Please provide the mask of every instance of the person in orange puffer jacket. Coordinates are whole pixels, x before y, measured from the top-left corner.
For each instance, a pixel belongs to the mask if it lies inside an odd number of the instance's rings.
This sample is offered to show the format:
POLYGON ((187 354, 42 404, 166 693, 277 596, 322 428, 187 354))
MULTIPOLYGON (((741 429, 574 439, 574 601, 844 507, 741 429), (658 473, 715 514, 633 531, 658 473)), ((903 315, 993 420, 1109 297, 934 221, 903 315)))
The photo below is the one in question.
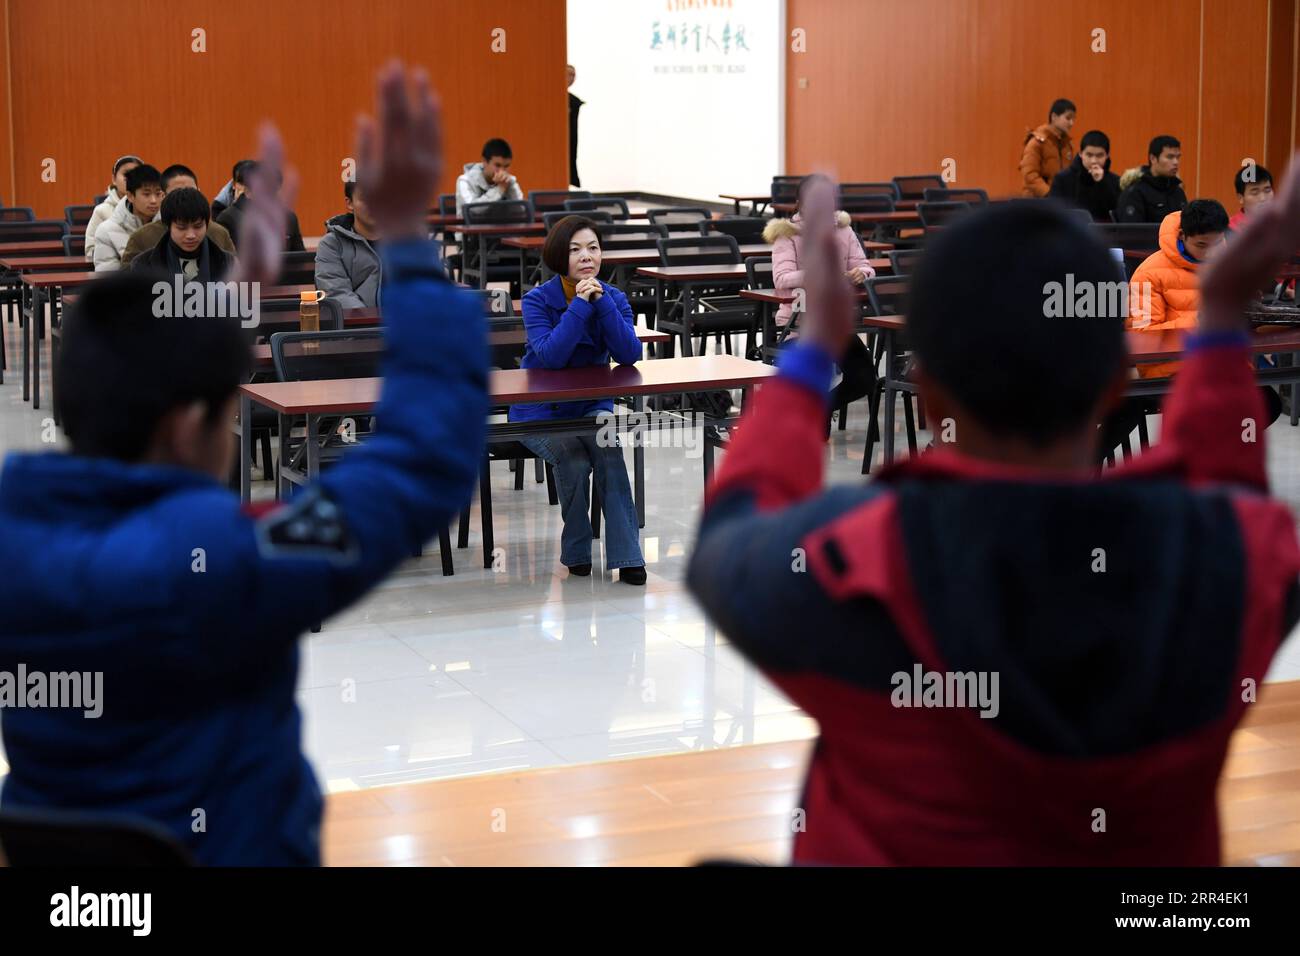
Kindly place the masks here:
POLYGON ((1072 101, 1062 98, 1055 101, 1049 109, 1049 119, 1047 123, 1026 131, 1020 169, 1023 179, 1023 196, 1042 199, 1048 195, 1053 177, 1072 163, 1074 152, 1069 134, 1076 118, 1076 107, 1072 101))
MULTIPOLYGON (((1190 329, 1196 327, 1200 298, 1198 268, 1223 245, 1228 227, 1228 216, 1223 206, 1213 199, 1193 200, 1183 211, 1168 214, 1163 220, 1159 232, 1159 249, 1142 262, 1130 280, 1129 313, 1126 328, 1140 331, 1162 331, 1168 329, 1190 329)), ((1141 378, 1167 377, 1177 370, 1178 362, 1141 364, 1137 370, 1141 378)))

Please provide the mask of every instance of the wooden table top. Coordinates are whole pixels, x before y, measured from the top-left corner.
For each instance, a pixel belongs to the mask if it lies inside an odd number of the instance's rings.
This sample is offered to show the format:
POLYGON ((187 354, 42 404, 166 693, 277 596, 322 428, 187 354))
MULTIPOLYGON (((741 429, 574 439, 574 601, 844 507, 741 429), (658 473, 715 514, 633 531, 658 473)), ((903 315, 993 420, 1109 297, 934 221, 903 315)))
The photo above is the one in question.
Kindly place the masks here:
POLYGON ((718 194, 720 198, 733 201, 748 202, 766 202, 770 201, 770 194, 718 194))
MULTIPOLYGON (((499 370, 492 373, 489 386, 492 401, 497 404, 593 400, 615 397, 742 387, 757 384, 775 374, 775 368, 734 355, 715 355, 657 359, 633 365, 603 366, 552 370, 540 369, 499 370)), ((284 414, 365 413, 377 403, 382 380, 375 378, 299 382, 244 384, 239 390, 261 404, 284 414)))
POLYGON ((71 287, 82 285, 92 280, 97 276, 108 274, 91 271, 64 272, 44 273, 29 272, 21 275, 21 280, 23 284, 33 288, 71 287))
MULTIPOLYGON (((511 329, 513 330, 490 331, 486 334, 489 346, 501 346, 524 345, 528 341, 525 329, 511 329)), ((638 339, 643 343, 655 344, 668 342, 673 338, 669 333, 650 329, 644 326, 638 325, 635 330, 638 339)), ((261 367, 272 365, 272 353, 270 344, 262 343, 253 346, 254 364, 261 367)), ((338 351, 349 352, 359 350, 349 343, 347 347, 338 351)), ((373 346, 368 343, 364 349, 382 348, 382 344, 373 346)))
POLYGON ((19 242, 0 243, 0 255, 7 257, 20 257, 50 254, 62 254, 64 246, 62 242, 57 240, 40 240, 19 242))
POLYGON ((67 271, 78 271, 93 270, 94 264, 80 256, 52 255, 11 256, 7 251, 0 250, 0 267, 14 271, 21 271, 45 269, 67 271))
MULTIPOLYGON (((711 265, 644 266, 637 269, 636 273, 639 277, 669 281, 708 281, 713 280, 722 281, 734 279, 748 279, 745 265, 725 264, 711 265)), ((892 267, 889 259, 868 259, 869 264, 879 273, 889 272, 892 267)))

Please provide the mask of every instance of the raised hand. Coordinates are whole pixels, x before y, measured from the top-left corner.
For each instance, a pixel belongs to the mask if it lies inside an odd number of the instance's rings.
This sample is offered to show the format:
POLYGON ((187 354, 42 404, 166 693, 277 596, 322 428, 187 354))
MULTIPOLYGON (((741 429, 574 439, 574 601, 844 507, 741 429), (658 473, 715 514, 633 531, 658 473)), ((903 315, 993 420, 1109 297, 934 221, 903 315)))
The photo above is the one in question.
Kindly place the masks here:
POLYGON ((408 96, 406 71, 400 62, 393 61, 381 71, 377 83, 377 120, 366 116, 358 117, 356 149, 358 168, 358 184, 377 224, 381 236, 387 240, 428 237, 428 230, 425 218, 431 197, 435 194, 443 171, 441 116, 439 103, 430 88, 427 74, 422 68, 411 71, 411 91, 408 96))
POLYGON ((245 193, 244 213, 240 225, 237 269, 228 279, 234 281, 254 281, 266 284, 272 284, 280 274, 288 219, 288 210, 296 200, 298 188, 298 175, 293 169, 283 171, 284 149, 279 132, 272 123, 264 123, 259 132, 258 166, 251 176, 251 189, 245 193))
POLYGON ((1199 324, 1203 330, 1244 330, 1249 326, 1244 310, 1264 286, 1270 283, 1281 265, 1300 250, 1300 152, 1293 157, 1276 200, 1256 208, 1247 218, 1245 227, 1201 270, 1201 298, 1199 324))
POLYGON ((835 234, 835 204, 836 188, 833 182, 816 181, 807 188, 801 200, 802 237, 801 254, 804 261, 806 316, 802 319, 803 339, 821 346, 836 360, 841 358, 854 331, 855 321, 854 300, 849 282, 843 271, 839 247, 835 234))

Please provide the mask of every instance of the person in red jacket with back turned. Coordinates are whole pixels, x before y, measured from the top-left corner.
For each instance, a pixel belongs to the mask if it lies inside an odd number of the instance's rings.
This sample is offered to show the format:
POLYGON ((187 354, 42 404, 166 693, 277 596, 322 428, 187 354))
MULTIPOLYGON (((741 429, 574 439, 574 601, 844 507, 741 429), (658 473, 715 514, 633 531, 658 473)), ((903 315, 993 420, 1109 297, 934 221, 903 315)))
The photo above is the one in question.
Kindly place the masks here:
MULTIPOLYGON (((885 469, 869 485, 822 488, 822 425, 831 365, 854 331, 854 303, 834 257, 831 219, 809 212, 805 236, 807 313, 801 342, 781 355, 780 374, 753 401, 710 488, 688 579, 690 588, 723 633, 820 724, 820 739, 808 770, 793 858, 802 863, 936 865, 1215 865, 1220 859, 1216 788, 1230 737, 1295 615, 1300 553, 1289 509, 1268 497, 1264 444, 1242 428, 1265 413, 1249 362, 1243 306, 1278 263, 1300 245, 1300 165, 1295 161, 1284 190, 1203 273, 1201 322, 1167 402, 1160 444, 1133 462, 1098 476, 1094 463, 1099 421, 1122 399, 1128 380, 1122 316, 1044 317, 1046 282, 1113 282, 1114 262, 1087 229, 1054 204, 1012 201, 964 218, 927 246, 905 314, 917 381, 932 420, 951 432, 951 444, 885 469)), ((829 209, 834 193, 823 187, 810 200, 814 209, 829 209)))

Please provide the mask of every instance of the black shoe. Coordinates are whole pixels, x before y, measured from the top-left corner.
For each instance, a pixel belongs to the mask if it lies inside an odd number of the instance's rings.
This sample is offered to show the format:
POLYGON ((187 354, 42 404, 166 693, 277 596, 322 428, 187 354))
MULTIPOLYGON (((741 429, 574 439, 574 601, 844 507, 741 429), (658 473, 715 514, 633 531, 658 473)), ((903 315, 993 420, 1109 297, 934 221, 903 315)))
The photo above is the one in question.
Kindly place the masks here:
POLYGON ((569 575, 584 577, 590 576, 593 566, 589 563, 568 567, 569 575))
POLYGON ((626 567, 619 570, 619 580, 630 585, 643 586, 647 580, 647 572, 643 565, 636 567, 626 567))

